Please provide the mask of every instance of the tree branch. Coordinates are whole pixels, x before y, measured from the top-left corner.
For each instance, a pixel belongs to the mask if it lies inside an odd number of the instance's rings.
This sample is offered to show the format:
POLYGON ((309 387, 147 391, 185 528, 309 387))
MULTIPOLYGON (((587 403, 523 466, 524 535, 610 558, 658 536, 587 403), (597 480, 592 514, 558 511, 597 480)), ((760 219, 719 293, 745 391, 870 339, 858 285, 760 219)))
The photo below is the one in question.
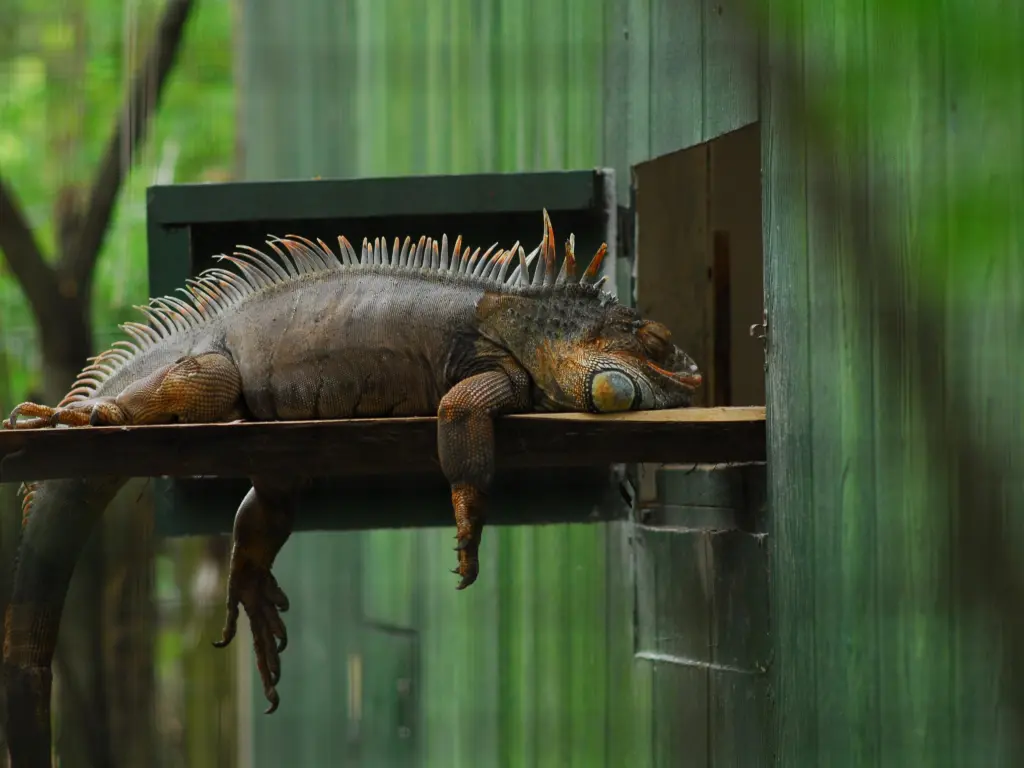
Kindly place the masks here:
POLYGON ((37 317, 41 318, 57 294, 57 284, 55 272, 45 261, 42 250, 13 192, 0 177, 0 247, 12 272, 25 294, 37 317))
POLYGON ((126 101, 116 119, 112 133, 89 195, 87 206, 81 225, 73 239, 73 248, 62 254, 61 265, 78 283, 89 279, 103 244, 118 194, 130 168, 130 161, 145 137, 149 122, 155 111, 182 41, 184 29, 194 0, 168 0, 157 29, 153 43, 140 69, 135 75, 126 101), (126 135, 128 146, 125 152, 126 135))

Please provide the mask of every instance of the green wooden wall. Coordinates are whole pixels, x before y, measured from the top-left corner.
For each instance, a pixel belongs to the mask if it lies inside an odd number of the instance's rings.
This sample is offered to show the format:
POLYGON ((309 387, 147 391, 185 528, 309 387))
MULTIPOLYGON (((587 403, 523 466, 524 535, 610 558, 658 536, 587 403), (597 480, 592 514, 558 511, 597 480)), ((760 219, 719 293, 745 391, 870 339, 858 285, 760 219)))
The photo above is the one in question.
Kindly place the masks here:
POLYGON ((1005 203, 1020 200, 1024 127, 1020 3, 937 3, 918 19, 911 4, 769 0, 762 105, 765 190, 764 223, 770 339, 768 382, 770 489, 779 763, 785 765, 1019 766, 1010 753, 1019 724, 1012 708, 1019 681, 1005 655, 1021 653, 1006 640, 1019 624, 1019 604, 992 616, 990 599, 1016 593, 996 564, 1010 556, 1013 574, 1019 573, 1022 448, 1020 422, 1021 345, 1024 340, 1020 219, 1005 203), (956 475, 935 437, 957 421, 971 425, 956 451, 972 446, 979 469, 999 484, 980 483, 969 493, 980 500, 965 526, 955 525, 956 475), (838 182, 842 195, 837 209, 813 182, 821 177, 838 182), (926 346, 917 341, 924 317, 937 332, 926 346), (802 114, 820 120, 814 134, 793 119, 802 114), (866 278, 853 258, 877 270, 866 278), (888 264, 880 271, 875 257, 884 250, 888 264), (948 376, 943 385, 929 370, 948 376))
MULTIPOLYGON (((634 661, 632 552, 628 524, 486 529, 479 582, 462 594, 453 590, 451 530, 297 534, 279 558, 278 577, 292 599, 279 712, 267 719, 257 714, 264 706, 258 685, 253 686, 253 719, 243 726, 256 766, 295 765, 546 766, 676 766, 688 740, 679 718, 688 706, 683 688, 669 696, 679 703, 655 725, 651 718, 660 678, 676 680, 664 661, 634 661), (361 687, 362 710, 351 713, 350 692, 361 687), (411 706, 401 692, 406 678, 416 681, 411 706)), ((242 7, 239 72, 243 177, 261 179, 538 170, 612 165, 619 173, 619 201, 627 202, 630 164, 701 141, 756 119, 756 59, 737 62, 734 54, 751 38, 730 36, 726 26, 737 2, 650 0, 352 0, 348 2, 246 0, 242 7)))
MULTIPOLYGON (((547 766, 644 765, 643 711, 633 706, 634 690, 625 543, 619 525, 486 529, 479 582, 463 593, 454 591, 452 530, 297 535, 279 559, 278 577, 292 597, 281 709, 270 719, 254 715, 262 706, 257 685, 252 731, 256 766, 294 765, 547 766), (360 747, 353 746, 347 701, 355 664, 364 690, 360 747), (397 680, 413 677, 415 706, 409 716, 400 711, 397 680), (403 724, 411 727, 405 743, 394 735, 403 724)), ((521 2, 458 0, 439 2, 275 2, 252 0, 244 7, 244 154, 247 179, 589 168, 602 161, 603 19, 589 0, 521 2)))

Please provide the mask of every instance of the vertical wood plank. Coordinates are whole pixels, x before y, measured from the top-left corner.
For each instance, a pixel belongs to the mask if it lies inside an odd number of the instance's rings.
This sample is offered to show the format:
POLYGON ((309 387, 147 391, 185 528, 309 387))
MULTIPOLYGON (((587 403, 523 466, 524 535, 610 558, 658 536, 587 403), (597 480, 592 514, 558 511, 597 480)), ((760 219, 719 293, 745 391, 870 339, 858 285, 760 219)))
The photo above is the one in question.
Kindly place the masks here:
POLYGON ((632 538, 636 527, 631 523, 610 523, 606 530, 607 637, 606 650, 609 671, 607 679, 607 706, 605 722, 606 766, 610 768, 626 765, 637 768, 647 768, 652 765, 653 725, 653 697, 651 664, 634 661, 637 596, 635 557, 632 538))
MULTIPOLYGON (((837 219, 812 196, 808 200, 807 226, 808 270, 810 305, 808 338, 813 386, 810 402, 813 463, 812 509, 833 510, 816 521, 813 539, 816 619, 817 731, 820 742, 819 760, 875 763, 879 757, 877 582, 875 572, 877 546, 875 518, 860 511, 872 507, 874 474, 872 410, 873 388, 865 355, 871 355, 871 340, 855 337, 850 344, 843 341, 855 332, 860 313, 870 309, 870 298, 858 294, 858 285, 846 280, 842 268, 854 246, 854 228, 863 228, 868 223, 851 219, 852 211, 840 211, 837 219)), ((864 46, 863 27, 848 16, 853 7, 845 4, 840 8, 806 5, 803 34, 806 62, 804 88, 810 94, 830 81, 833 98, 845 105, 849 99, 863 99, 862 89, 846 87, 835 77, 837 50, 847 57, 859 57, 864 46)), ((828 172, 849 180, 863 171, 863 160, 844 148, 838 148, 816 162, 828 164, 828 172)), ((854 139, 864 126, 849 125, 847 138, 854 139)))
MULTIPOLYGON (((630 199, 629 148, 629 135, 631 116, 629 112, 630 89, 630 55, 629 0, 605 0, 603 43, 603 112, 602 162, 605 166, 614 168, 616 172, 616 196, 620 205, 627 205, 630 199)), ((646 115, 641 117, 646 122, 646 115)))
MULTIPOLYGON (((761 221, 761 125, 755 122, 711 140, 709 146, 709 231, 713 258, 716 240, 723 237, 728 256, 727 286, 729 306, 725 314, 728 329, 715 328, 715 346, 727 343, 729 367, 729 399, 719 405, 764 405, 764 352, 761 340, 751 336, 749 330, 752 325, 762 322, 764 302, 764 255, 761 221)), ((715 304, 714 317, 725 311, 715 304)))
POLYGON ((627 6, 627 30, 628 38, 627 55, 628 75, 626 105, 627 135, 627 158, 630 165, 651 158, 651 151, 652 23, 652 0, 624 0, 627 6))
POLYGON ((501 766, 506 768, 537 763, 538 735, 536 711, 536 688, 537 672, 534 662, 534 641, 537 625, 532 607, 540 598, 538 584, 541 580, 539 573, 540 563, 533 545, 534 531, 526 527, 517 526, 503 530, 500 539, 502 574, 499 590, 501 610, 499 615, 501 730, 501 766))
POLYGON ((806 238, 806 162, 801 141, 801 125, 789 125, 801 108, 802 94, 781 92, 778 81, 773 82, 771 64, 778 48, 799 60, 802 49, 802 26, 790 27, 778 0, 766 1, 766 47, 762 49, 762 150, 766 193, 762 199, 765 252, 766 301, 770 326, 766 385, 767 431, 769 503, 773 511, 769 530, 773 624, 777 760, 780 765, 818 765, 817 748, 816 612, 813 592, 806 587, 817 579, 814 560, 805 555, 814 549, 815 517, 813 505, 811 423, 809 404, 812 400, 808 353, 809 318, 806 238))
POLYGON ((890 266, 909 288, 895 312, 878 318, 874 332, 875 344, 897 349, 898 365, 874 365, 875 425, 876 496, 880 598, 878 635, 879 663, 877 696, 882 710, 877 722, 883 759, 897 761, 920 759, 940 765, 951 755, 951 715, 949 615, 941 606, 951 587, 946 559, 950 550, 948 500, 929 494, 929 463, 916 444, 925 439, 923 402, 913 392, 922 380, 917 365, 915 316, 929 309, 918 279, 923 254, 912 233, 922 211, 918 203, 929 188, 919 186, 931 168, 942 172, 929 145, 934 126, 925 111, 942 65, 927 49, 937 30, 916 26, 913 31, 895 27, 878 6, 871 4, 865 22, 868 56, 866 103, 872 105, 867 159, 874 202, 884 202, 884 214, 868 222, 872 248, 886 247, 895 260, 890 266), (899 93, 901 118, 898 133, 886 128, 892 106, 882 107, 899 93), (897 66, 902 76, 895 81, 884 74, 882 60, 897 66))
MULTIPOLYGON (((294 599, 289 624, 296 659, 287 661, 281 696, 290 704, 302 694, 301 711, 281 709, 268 729, 259 688, 253 694, 254 752, 260 765, 278 764, 286 743, 297 765, 358 764, 359 750, 351 743, 347 709, 349 656, 361 659, 366 701, 381 702, 391 660, 380 648, 370 648, 354 614, 336 612, 318 615, 331 626, 308 623, 307 607, 329 567, 351 606, 359 594, 368 619, 409 626, 418 633, 421 664, 419 742, 421 766, 578 764, 603 765, 610 703, 620 692, 608 683, 605 532, 601 527, 552 526, 544 529, 486 529, 482 554, 484 571, 473 588, 459 594, 453 589, 451 531, 377 532, 323 540, 315 552, 307 535, 298 535, 288 546, 276 570, 294 599), (312 664, 310 655, 326 639, 340 647, 312 664)), ((309 152, 321 160, 343 144, 349 160, 346 175, 473 172, 593 166, 601 161, 605 19, 585 0, 503 2, 452 0, 426 5, 411 0, 357 1, 332 10, 346 29, 314 35, 327 11, 303 21, 314 42, 289 48, 291 56, 335 65, 313 73, 314 88, 348 93, 346 106, 317 94, 306 112, 280 112, 279 104, 299 104, 289 85, 297 76, 285 58, 261 71, 262 86, 277 102, 258 132, 268 175, 294 177, 300 167, 287 121, 318 122, 309 152)), ((615 626, 626 654, 617 660, 618 675, 634 689, 628 624, 615 626)), ((636 741, 632 725, 617 742, 621 755, 641 754, 650 744, 636 741)), ((279 37, 299 23, 283 10, 270 25, 279 37)), ((616 701, 616 722, 635 718, 633 703, 616 701)), ((629 588, 628 574, 619 574, 621 591, 629 588)))
POLYGON ((703 35, 703 88, 704 98, 701 135, 704 140, 712 139, 756 120, 758 115, 757 71, 758 31, 749 19, 750 4, 744 0, 703 0, 702 11, 703 35))
POLYGON ((705 382, 693 397, 695 405, 709 403, 709 394, 714 388, 712 359, 713 341, 711 325, 710 281, 711 271, 708 230, 709 156, 707 145, 682 150, 636 166, 637 252, 635 265, 637 308, 644 316, 656 318, 671 330, 674 338, 695 360, 705 376, 705 382))
POLYGON ((704 93, 703 0, 651 0, 651 44, 650 117, 651 155, 656 156, 694 145, 705 138, 703 133, 704 93))

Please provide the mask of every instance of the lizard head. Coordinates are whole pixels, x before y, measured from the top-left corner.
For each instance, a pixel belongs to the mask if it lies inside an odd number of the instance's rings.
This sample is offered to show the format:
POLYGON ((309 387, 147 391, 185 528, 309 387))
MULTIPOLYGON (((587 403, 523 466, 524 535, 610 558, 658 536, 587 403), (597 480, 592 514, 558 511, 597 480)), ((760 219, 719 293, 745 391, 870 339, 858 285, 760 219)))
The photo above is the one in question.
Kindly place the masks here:
POLYGON ((702 378, 695 361, 674 343, 666 325, 640 316, 636 310, 623 305, 602 289, 597 274, 607 247, 601 247, 580 279, 575 278, 574 237, 568 240, 561 273, 556 280, 554 234, 546 211, 543 241, 528 258, 519 247, 520 277, 516 289, 487 291, 477 306, 479 326, 485 341, 512 355, 527 371, 535 384, 539 407, 601 413, 634 410, 648 410, 688 406, 702 378), (528 267, 539 252, 532 275, 528 267))
POLYGON ((685 352, 673 343, 670 330, 661 323, 643 318, 630 308, 614 304, 608 307, 603 321, 567 338, 542 341, 534 355, 525 354, 520 358, 546 399, 559 406, 574 410, 601 413, 689 406, 694 390, 701 385, 702 378, 697 365, 685 352))

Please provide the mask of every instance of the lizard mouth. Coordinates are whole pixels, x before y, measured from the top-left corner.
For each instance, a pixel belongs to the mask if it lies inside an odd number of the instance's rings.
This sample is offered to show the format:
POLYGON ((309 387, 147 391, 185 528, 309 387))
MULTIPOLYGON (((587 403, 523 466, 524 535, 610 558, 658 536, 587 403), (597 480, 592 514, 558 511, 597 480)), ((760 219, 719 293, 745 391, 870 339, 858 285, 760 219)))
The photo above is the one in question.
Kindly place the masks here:
POLYGON ((694 368, 693 372, 687 371, 681 372, 668 370, 649 362, 646 364, 655 372, 689 389, 694 390, 698 388, 702 382, 702 375, 694 368))

